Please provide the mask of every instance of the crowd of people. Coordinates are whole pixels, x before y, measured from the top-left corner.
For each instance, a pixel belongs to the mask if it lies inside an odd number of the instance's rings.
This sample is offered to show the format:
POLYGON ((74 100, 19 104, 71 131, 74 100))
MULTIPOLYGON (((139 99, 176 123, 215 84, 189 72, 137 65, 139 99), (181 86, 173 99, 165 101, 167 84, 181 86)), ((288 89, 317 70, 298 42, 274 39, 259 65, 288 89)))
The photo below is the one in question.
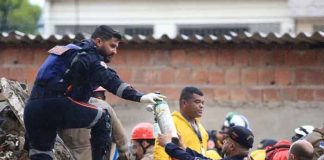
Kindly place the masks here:
POLYGON ((57 46, 49 50, 49 55, 38 71, 31 94, 30 98, 26 104, 24 112, 24 119, 26 131, 24 148, 29 151, 30 160, 50 160, 54 159, 53 151, 55 139, 58 134, 70 149, 74 158, 78 160, 104 160, 108 159, 115 160, 166 160, 170 159, 187 160, 198 160, 211 159, 234 160, 248 159, 255 160, 268 160, 323 159, 324 147, 324 141, 323 136, 324 128, 315 128, 311 126, 302 126, 296 129, 296 133, 291 140, 276 140, 266 139, 261 142, 257 150, 250 151, 254 144, 254 135, 247 118, 240 114, 232 112, 227 114, 222 128, 218 131, 207 131, 200 121, 204 108, 204 94, 199 88, 191 86, 185 87, 180 94, 179 103, 179 110, 172 113, 172 117, 178 136, 178 143, 174 143, 173 138, 168 132, 155 136, 152 124, 145 122, 140 123, 134 127, 131 134, 130 145, 122 124, 114 111, 105 100, 105 94, 106 90, 121 98, 146 104, 156 104, 156 100, 164 100, 165 96, 155 93, 141 93, 128 84, 122 81, 114 70, 106 66, 117 53, 117 49, 122 36, 108 26, 103 25, 96 28, 90 39, 62 46, 57 46))
MULTIPOLYGON (((304 125, 295 129, 295 135, 293 135, 291 139, 284 140, 264 139, 257 143, 254 142, 254 135, 247 118, 240 114, 233 112, 228 112, 222 126, 219 131, 214 130, 206 131, 199 121, 204 106, 203 93, 198 88, 192 87, 185 87, 182 91, 179 101, 180 107, 180 111, 174 111, 172 115, 180 140, 180 144, 176 144, 172 142, 170 134, 159 134, 154 145, 153 157, 152 160, 165 160, 169 159, 188 160, 215 160, 219 159, 224 160, 244 160, 242 159, 254 160, 316 160, 324 158, 324 126, 318 128, 308 125, 304 125), (253 146, 257 149, 252 150, 253 146)), ((153 128, 151 125, 150 127, 153 133, 153 128)), ((139 156, 137 160, 141 159, 139 156)))

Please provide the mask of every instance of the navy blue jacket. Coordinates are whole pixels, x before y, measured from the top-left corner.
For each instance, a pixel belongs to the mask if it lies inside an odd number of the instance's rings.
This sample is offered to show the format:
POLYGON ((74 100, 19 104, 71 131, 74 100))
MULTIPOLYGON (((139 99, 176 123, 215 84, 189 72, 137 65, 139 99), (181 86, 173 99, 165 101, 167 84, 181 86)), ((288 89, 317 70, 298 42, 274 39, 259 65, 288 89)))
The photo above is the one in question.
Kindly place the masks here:
MULTIPOLYGON (((165 150, 168 155, 173 158, 175 158, 179 160, 212 160, 208 158, 193 150, 189 148, 186 148, 186 150, 181 149, 180 147, 173 143, 169 143, 165 146, 165 150)), ((235 156, 233 157, 229 157, 223 158, 220 160, 242 160, 247 156, 235 156)))
POLYGON ((87 102, 91 96, 95 88, 101 86, 110 92, 124 99, 135 101, 139 102, 141 97, 143 94, 137 91, 127 84, 122 81, 114 70, 108 67, 104 62, 104 57, 97 52, 94 42, 91 40, 86 40, 76 44, 70 44, 66 46, 69 49, 62 54, 51 53, 39 70, 32 93, 32 97, 36 97, 39 95, 43 95, 45 89, 47 95, 54 94, 63 94, 77 100, 87 102))

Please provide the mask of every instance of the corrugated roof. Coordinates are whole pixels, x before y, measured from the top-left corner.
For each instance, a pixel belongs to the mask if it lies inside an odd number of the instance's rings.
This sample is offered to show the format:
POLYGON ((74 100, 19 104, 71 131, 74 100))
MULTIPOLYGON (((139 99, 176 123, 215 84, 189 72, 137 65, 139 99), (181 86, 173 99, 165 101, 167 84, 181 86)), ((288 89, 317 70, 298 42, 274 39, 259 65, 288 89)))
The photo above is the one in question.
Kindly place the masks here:
MULTIPOLYGON (((216 43, 260 43, 267 44, 274 43, 278 44, 293 43, 302 43, 315 44, 324 42, 324 32, 314 32, 313 34, 303 33, 299 33, 298 35, 285 33, 286 34, 268 33, 270 34, 258 33, 252 33, 246 32, 240 33, 230 32, 230 34, 221 36, 211 35, 204 36, 198 35, 189 36, 181 34, 173 38, 171 38, 166 35, 164 35, 158 38, 154 38, 153 36, 148 36, 138 35, 134 36, 126 35, 124 37, 126 43, 205 43, 209 44, 216 43)), ((17 31, 7 33, 3 31, 0 36, 0 43, 18 43, 22 42, 27 43, 58 43, 69 42, 75 39, 80 39, 89 38, 89 36, 81 34, 71 35, 53 35, 47 36, 27 34, 17 31)))

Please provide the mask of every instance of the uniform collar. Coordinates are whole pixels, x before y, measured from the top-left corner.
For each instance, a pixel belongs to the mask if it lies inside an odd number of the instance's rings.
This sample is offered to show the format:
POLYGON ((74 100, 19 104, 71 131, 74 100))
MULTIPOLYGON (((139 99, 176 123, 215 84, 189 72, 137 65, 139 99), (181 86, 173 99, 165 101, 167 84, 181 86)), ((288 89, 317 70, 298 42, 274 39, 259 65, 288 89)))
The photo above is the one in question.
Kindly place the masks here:
MULTIPOLYGON (((187 124, 190 124, 188 120, 179 112, 181 111, 175 111, 171 114, 174 116, 176 116, 185 121, 189 123, 187 124)), ((195 122, 198 123, 200 122, 200 118, 195 118, 195 122)))
POLYGON ((180 111, 180 114, 190 123, 194 122, 195 123, 196 123, 196 119, 191 120, 186 114, 180 111))
MULTIPOLYGON (((85 39, 87 40, 83 40, 81 43, 80 47, 83 47, 81 48, 91 51, 89 52, 93 51, 93 53, 97 53, 96 48, 95 42, 91 39, 85 39)), ((104 59, 103 55, 99 54, 96 54, 99 58, 100 61, 104 61, 104 59)))

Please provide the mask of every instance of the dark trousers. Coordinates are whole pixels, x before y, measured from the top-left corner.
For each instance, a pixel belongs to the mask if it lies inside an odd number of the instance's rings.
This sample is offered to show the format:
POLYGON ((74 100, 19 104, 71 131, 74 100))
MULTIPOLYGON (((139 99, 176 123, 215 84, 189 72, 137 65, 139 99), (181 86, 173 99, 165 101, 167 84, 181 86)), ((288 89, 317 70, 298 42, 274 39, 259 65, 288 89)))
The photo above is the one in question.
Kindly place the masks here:
POLYGON ((52 150, 53 149, 58 129, 79 128, 91 128, 91 140, 92 151, 97 155, 92 159, 101 160, 100 155, 106 151, 107 147, 111 141, 111 129, 109 116, 102 110, 92 105, 85 103, 75 101, 67 97, 55 97, 53 98, 40 98, 30 99, 25 106, 24 117, 27 138, 29 142, 29 148, 30 158, 33 160, 51 160, 54 156, 52 150))

